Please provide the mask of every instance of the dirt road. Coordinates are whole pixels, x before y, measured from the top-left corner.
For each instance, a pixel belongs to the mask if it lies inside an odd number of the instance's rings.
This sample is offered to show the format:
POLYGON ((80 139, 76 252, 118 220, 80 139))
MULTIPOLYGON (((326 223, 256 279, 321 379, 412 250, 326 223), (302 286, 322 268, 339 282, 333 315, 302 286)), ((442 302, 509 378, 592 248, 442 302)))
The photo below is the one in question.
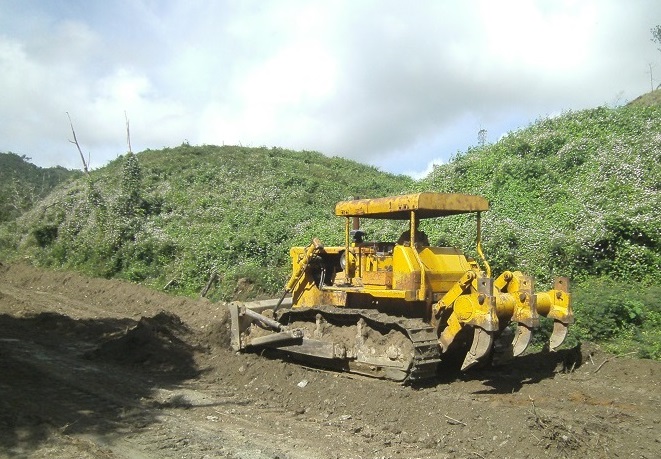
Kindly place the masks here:
POLYGON ((129 283, 86 278, 76 274, 46 271, 23 265, 0 265, 0 457, 33 458, 291 458, 537 458, 541 457, 620 458, 661 458, 661 363, 606 355, 596 348, 564 351, 553 355, 527 355, 502 368, 461 375, 445 375, 426 387, 414 388, 376 380, 352 379, 254 355, 237 355, 228 349, 228 317, 223 305, 164 295, 129 283))

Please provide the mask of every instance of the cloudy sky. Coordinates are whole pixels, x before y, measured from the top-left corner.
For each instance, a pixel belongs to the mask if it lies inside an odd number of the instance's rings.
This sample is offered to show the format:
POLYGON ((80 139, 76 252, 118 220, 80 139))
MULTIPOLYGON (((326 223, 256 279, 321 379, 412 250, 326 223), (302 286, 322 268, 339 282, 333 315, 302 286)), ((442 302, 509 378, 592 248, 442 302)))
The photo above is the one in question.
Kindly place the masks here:
POLYGON ((0 152, 10 151, 31 157, 35 165, 80 168, 66 113, 70 113, 82 150, 90 154, 92 168, 101 166, 126 151, 125 111, 129 118, 133 151, 189 144, 262 146, 314 150, 333 156, 343 156, 395 173, 420 174, 430 166, 478 143, 478 130, 485 129, 490 142, 541 117, 605 104, 615 106, 633 99, 661 82, 661 55, 649 29, 661 23, 660 0, 419 0, 415 1, 213 0, 0 0, 0 152))

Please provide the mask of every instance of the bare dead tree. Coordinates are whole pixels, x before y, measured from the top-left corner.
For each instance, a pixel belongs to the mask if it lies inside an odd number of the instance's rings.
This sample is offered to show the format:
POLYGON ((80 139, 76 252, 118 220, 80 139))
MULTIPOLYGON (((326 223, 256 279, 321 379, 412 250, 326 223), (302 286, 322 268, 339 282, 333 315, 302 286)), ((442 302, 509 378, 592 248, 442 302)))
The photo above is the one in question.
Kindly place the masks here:
POLYGON ((85 174, 89 175, 89 168, 88 170, 89 158, 87 162, 86 161, 84 155, 77 140, 76 134, 73 126, 69 112, 66 112, 67 115, 70 122, 71 130, 72 130, 73 140, 69 140, 71 144, 72 143, 75 144, 77 148, 81 158, 81 160, 83 164, 83 169, 85 173, 85 174))
POLYGON ((127 115, 126 110, 125 113, 126 126, 127 136, 127 140, 128 152, 131 153, 132 153, 130 137, 129 121, 127 115))

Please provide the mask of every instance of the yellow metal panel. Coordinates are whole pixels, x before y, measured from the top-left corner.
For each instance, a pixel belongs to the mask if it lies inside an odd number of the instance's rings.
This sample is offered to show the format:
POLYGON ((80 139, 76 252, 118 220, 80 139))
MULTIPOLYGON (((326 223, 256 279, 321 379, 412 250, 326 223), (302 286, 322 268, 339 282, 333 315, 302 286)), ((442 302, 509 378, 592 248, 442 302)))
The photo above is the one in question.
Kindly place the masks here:
POLYGON ((420 251, 420 257, 427 271, 427 279, 431 287, 432 291, 445 293, 472 267, 462 252, 456 248, 444 247, 426 247, 420 251))
POLYGON ((392 285, 392 279, 393 275, 392 271, 364 271, 362 274, 362 280, 364 284, 378 285, 382 287, 390 288, 392 285))
POLYGON ((393 279, 392 288, 398 290, 407 290, 416 291, 420 289, 421 275, 420 266, 411 247, 397 245, 394 249, 393 256, 393 279))
POLYGON ((428 218, 489 210, 488 200, 480 196, 464 194, 424 192, 420 193, 372 199, 363 199, 338 202, 335 208, 335 215, 348 217, 359 216, 372 218, 393 219, 405 220, 410 218, 410 212, 414 211, 419 218, 428 218))
POLYGON ((387 289, 377 288, 369 286, 365 286, 365 288, 360 293, 368 294, 372 296, 377 299, 402 299, 406 301, 414 301, 416 298, 416 291, 412 290, 401 290, 387 289))

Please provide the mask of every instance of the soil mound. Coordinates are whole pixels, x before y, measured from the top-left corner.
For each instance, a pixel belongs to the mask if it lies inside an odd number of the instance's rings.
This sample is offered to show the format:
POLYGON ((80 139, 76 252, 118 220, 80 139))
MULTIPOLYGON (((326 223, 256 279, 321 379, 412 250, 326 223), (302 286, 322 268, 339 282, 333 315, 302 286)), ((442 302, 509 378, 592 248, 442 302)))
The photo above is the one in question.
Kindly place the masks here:
MULTIPOLYGON (((42 270, 26 264, 17 263, 0 266, 0 281, 25 293, 38 292, 41 300, 66 300, 69 304, 63 305, 66 314, 73 318, 93 318, 106 316, 138 319, 144 316, 153 316, 162 311, 174 312, 183 321, 198 329, 215 320, 220 321, 228 320, 227 308, 221 303, 213 303, 206 299, 174 296, 122 280, 92 278, 75 272, 42 270)), ((18 295, 16 301, 23 300, 23 306, 35 307, 32 297, 26 299, 24 295, 18 295)))
POLYGON ((172 373, 197 373, 194 357, 195 352, 200 350, 200 346, 194 344, 193 333, 187 325, 183 323, 178 316, 169 312, 163 311, 152 317, 142 317, 134 327, 102 344, 96 349, 88 353, 88 358, 117 362, 123 365, 139 365, 152 371, 172 373))

